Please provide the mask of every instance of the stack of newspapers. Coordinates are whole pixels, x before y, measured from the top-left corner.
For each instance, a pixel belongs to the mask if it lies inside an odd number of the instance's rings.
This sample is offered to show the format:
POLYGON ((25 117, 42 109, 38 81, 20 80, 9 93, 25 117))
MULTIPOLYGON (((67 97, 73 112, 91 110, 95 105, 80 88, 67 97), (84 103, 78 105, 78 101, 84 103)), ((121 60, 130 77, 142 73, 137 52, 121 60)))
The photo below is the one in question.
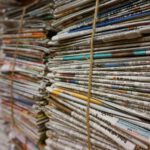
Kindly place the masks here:
POLYGON ((3 63, 1 68, 0 81, 0 94, 2 98, 2 107, 3 115, 4 119, 12 124, 13 122, 12 134, 16 136, 15 143, 18 144, 18 147, 25 144, 29 150, 37 150, 39 144, 43 142, 45 138, 45 131, 46 129, 45 124, 48 120, 43 111, 42 112, 42 107, 47 104, 43 94, 43 80, 45 69, 45 64, 47 60, 47 56, 49 52, 47 45, 48 38, 53 35, 53 31, 47 31, 46 28, 51 22, 53 18, 52 14, 53 10, 53 5, 52 1, 46 0, 42 0, 40 1, 36 1, 27 6, 24 16, 22 16, 23 12, 23 7, 19 5, 11 5, 11 7, 6 7, 5 12, 4 28, 4 32, 1 37, 2 43, 1 49, 2 47, 4 55, 3 63))
MULTIPOLYGON (((96 21, 96 33, 94 39, 94 44, 92 84, 92 96, 90 100, 90 137, 92 146, 92 150, 134 150, 138 149, 143 150, 148 150, 150 145, 150 20, 150 0, 101 0, 99 4, 99 12, 96 21)), ((55 5, 53 27, 59 31, 57 35, 53 37, 49 44, 53 52, 53 56, 48 58, 47 68, 49 71, 46 77, 52 85, 46 87, 47 95, 47 99, 49 103, 45 108, 45 112, 49 118, 49 122, 45 123, 48 130, 46 133, 48 137, 46 141, 46 150, 87 150, 86 111, 87 110, 88 92, 90 47, 93 19, 95 7, 95 0, 55 0, 55 5)))

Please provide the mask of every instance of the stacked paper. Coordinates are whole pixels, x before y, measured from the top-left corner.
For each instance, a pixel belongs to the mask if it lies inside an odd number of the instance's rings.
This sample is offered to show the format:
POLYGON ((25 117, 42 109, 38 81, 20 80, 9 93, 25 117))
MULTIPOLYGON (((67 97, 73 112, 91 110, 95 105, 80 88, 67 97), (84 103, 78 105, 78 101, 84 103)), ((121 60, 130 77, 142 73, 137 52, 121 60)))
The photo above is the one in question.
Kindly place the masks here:
POLYGON ((20 142, 24 144, 27 143, 28 149, 35 150, 33 149, 38 149, 38 144, 44 141, 45 137, 45 124, 48 120, 43 111, 42 112, 42 107, 47 103, 44 97, 43 92, 43 80, 45 69, 45 64, 49 50, 47 47, 48 36, 53 35, 53 32, 49 32, 45 30, 50 23, 52 18, 52 10, 53 10, 51 1, 46 0, 42 0, 37 2, 25 7, 27 7, 25 14, 22 21, 23 25, 21 27, 21 22, 20 18, 22 17, 22 7, 18 6, 7 7, 5 15, 7 19, 4 21, 5 27, 4 34, 1 36, 2 40, 2 48, 5 55, 1 69, 0 86, 0 90, 2 98, 2 102, 4 119, 11 122, 12 120, 14 122, 14 126, 13 131, 19 141, 14 142, 21 146, 20 142), (24 142, 20 136, 23 136, 27 142, 24 142), (31 147, 31 142, 36 148, 31 147))
MULTIPOLYGON (((97 17, 96 32, 94 40, 94 55, 92 89, 92 97, 90 100, 90 120, 91 138, 92 150, 116 149, 121 150, 148 149, 150 144, 150 58, 150 24, 149 19, 150 11, 150 0, 102 0, 99 5, 99 12, 97 17)), ((48 68, 49 72, 47 76, 52 86, 47 86, 49 105, 46 106, 45 111, 49 117, 49 121, 46 125, 48 129, 47 134, 48 138, 46 141, 46 150, 54 149, 63 150, 67 149, 72 150, 79 150, 87 149, 86 112, 86 107, 88 98, 87 94, 88 90, 90 47, 90 43, 92 31, 93 16, 95 7, 95 1, 87 0, 81 1, 55 0, 55 8, 54 15, 56 19, 53 23, 53 27, 61 31, 49 42, 55 54, 53 58, 49 57, 48 68)))

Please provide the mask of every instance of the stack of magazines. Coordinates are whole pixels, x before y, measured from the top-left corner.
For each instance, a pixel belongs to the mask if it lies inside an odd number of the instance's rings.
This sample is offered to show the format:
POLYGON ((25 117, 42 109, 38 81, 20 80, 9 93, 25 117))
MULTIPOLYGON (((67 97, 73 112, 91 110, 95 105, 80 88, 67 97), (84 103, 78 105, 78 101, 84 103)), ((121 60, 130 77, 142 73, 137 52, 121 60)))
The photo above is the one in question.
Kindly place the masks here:
POLYGON ((19 5, 13 5, 10 7, 6 7, 5 12, 4 28, 4 32, 1 37, 2 41, 2 47, 4 55, 3 63, 1 68, 0 81, 0 93, 2 97, 2 108, 4 119, 13 123, 12 134, 16 136, 15 141, 16 147, 20 147, 21 143, 27 146, 29 150, 37 150, 39 144, 43 143, 45 136, 45 124, 48 120, 48 119, 42 110, 42 107, 47 104, 43 94, 43 80, 45 69, 45 64, 47 60, 47 56, 49 52, 49 48, 47 46, 48 37, 53 35, 54 32, 49 31, 45 30, 53 18, 52 14, 53 10, 53 3, 48 0, 42 0, 34 2, 28 6, 22 20, 19 19, 22 17, 23 8, 19 5), (22 21, 22 28, 21 26, 22 21))
MULTIPOLYGON (((92 96, 90 100, 90 128, 91 132, 90 137, 92 146, 92 150, 133 150, 137 149, 148 150, 150 145, 150 21, 150 0, 101 0, 99 4, 99 12, 97 16, 96 31, 94 39, 94 44, 92 84, 92 96)), ((49 43, 54 53, 54 58, 49 57, 47 65, 49 72, 47 78, 52 85, 47 87, 47 99, 50 103, 45 108, 45 112, 49 118, 49 122, 45 124, 48 129, 46 133, 48 137, 46 141, 46 150, 67 150, 87 150, 86 114, 88 97, 88 93, 90 46, 93 19, 95 7, 95 0, 76 0, 72 1, 64 0, 55 0, 55 8, 54 13, 55 19, 51 25, 59 31, 57 35, 53 37, 49 43)))

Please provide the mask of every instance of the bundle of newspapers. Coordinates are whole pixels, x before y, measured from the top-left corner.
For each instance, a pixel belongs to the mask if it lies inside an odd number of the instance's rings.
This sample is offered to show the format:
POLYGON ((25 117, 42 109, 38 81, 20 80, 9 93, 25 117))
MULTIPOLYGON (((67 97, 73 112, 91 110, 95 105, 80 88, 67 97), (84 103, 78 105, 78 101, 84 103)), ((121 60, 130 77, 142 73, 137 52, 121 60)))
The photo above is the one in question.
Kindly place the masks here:
POLYGON ((25 145, 29 150, 37 150, 40 144, 44 141, 45 137, 45 124, 48 120, 44 113, 41 109, 46 103, 43 93, 43 82, 42 82, 45 70, 45 64, 49 50, 47 46, 48 36, 53 35, 53 31, 51 32, 46 30, 47 26, 50 24, 53 17, 52 15, 53 9, 52 1, 46 0, 42 0, 40 1, 35 1, 26 6, 18 4, 19 5, 11 5, 11 7, 6 7, 5 12, 4 28, 4 32, 1 37, 2 43, 2 47, 4 55, 3 63, 1 68, 0 81, 0 94, 2 97, 2 108, 4 119, 12 124, 13 122, 12 132, 13 138, 17 146, 25 145), (25 12, 22 11, 25 6, 26 8, 25 12))
MULTIPOLYGON (((144 150, 148 150, 150 145, 150 21, 150 0, 101 0, 98 6, 99 10, 96 20, 96 33, 94 39, 94 44, 92 84, 92 96, 90 100, 90 139, 93 150, 134 150, 139 149, 144 150)), ((57 35, 53 37, 49 44, 53 53, 53 58, 49 57, 47 65, 49 71, 46 77, 52 85, 46 87, 47 95, 47 99, 50 103, 45 107, 45 111, 50 121, 45 124, 48 129, 46 133, 48 137, 46 141, 46 150, 88 150, 87 142, 86 109, 87 111, 88 92, 90 47, 94 12, 95 8, 95 0, 55 0, 55 5, 53 27, 59 31, 57 35)))

